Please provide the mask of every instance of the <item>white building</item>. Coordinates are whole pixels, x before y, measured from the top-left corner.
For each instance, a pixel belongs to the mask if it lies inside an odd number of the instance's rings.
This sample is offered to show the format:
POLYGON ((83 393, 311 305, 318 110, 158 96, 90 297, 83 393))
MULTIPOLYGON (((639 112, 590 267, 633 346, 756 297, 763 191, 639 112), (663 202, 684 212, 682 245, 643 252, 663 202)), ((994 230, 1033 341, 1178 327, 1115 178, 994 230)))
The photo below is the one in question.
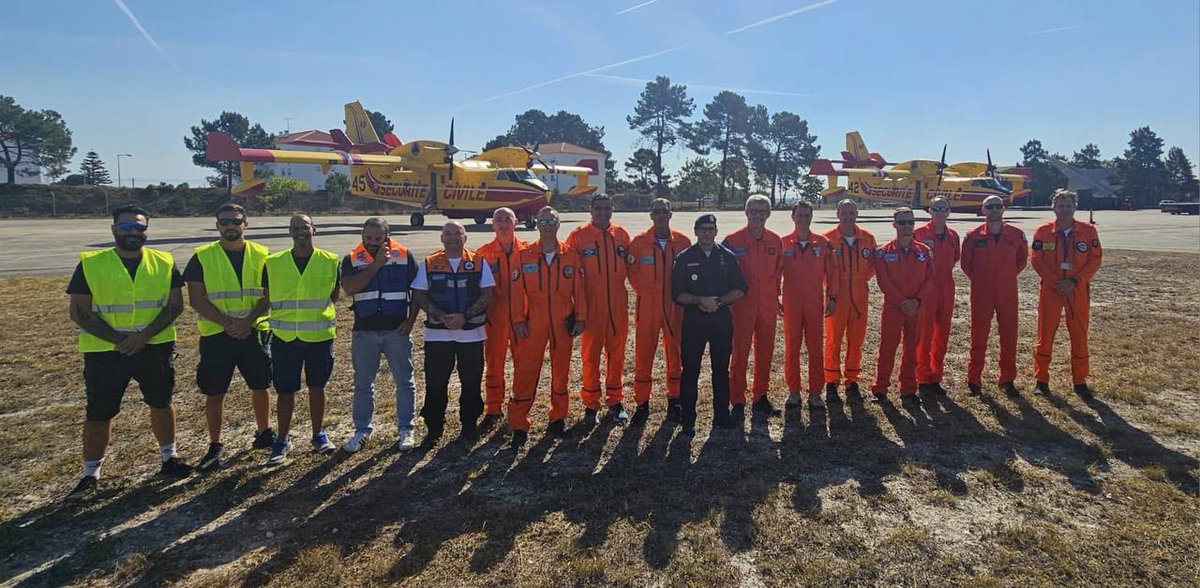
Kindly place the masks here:
MULTIPOLYGON (((305 182, 313 190, 323 190, 328 176, 337 171, 349 177, 350 169, 348 165, 332 165, 329 174, 323 174, 321 165, 288 163, 265 163, 258 166, 269 171, 276 177, 296 179, 305 182)), ((308 130, 282 135, 276 138, 274 142, 276 149, 302 151, 331 151, 336 149, 336 144, 329 133, 316 130, 308 130)))
MULTIPOLYGON (((15 169, 15 184, 45 184, 46 180, 39 166, 26 162, 18 164, 15 169)), ((0 167, 0 172, 4 177, 0 179, 0 183, 7 181, 7 168, 0 167)))
MULTIPOLYGON (((562 142, 539 145, 539 152, 543 161, 548 164, 555 165, 589 167, 592 171, 588 179, 589 184, 597 187, 596 193, 606 193, 605 176, 605 167, 606 157, 604 153, 591 150, 569 143, 562 142)), ((574 176, 563 174, 555 174, 543 173, 538 176, 555 193, 565 194, 577 184, 574 176)))

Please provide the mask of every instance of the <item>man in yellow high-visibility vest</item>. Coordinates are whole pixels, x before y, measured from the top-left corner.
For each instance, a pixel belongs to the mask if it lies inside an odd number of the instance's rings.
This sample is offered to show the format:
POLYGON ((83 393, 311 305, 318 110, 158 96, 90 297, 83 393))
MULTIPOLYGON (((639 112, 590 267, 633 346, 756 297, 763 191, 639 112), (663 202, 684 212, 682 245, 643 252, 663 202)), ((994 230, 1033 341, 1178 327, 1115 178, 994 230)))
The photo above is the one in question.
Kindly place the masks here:
POLYGON ((197 470, 206 471, 219 468, 222 451, 223 401, 230 386, 235 368, 239 370, 249 389, 257 427, 252 445, 253 449, 267 449, 273 446, 274 433, 269 427, 269 389, 271 381, 271 362, 269 349, 268 304, 263 297, 261 278, 268 251, 267 247, 244 239, 248 222, 245 207, 227 202, 217 209, 216 224, 220 239, 198 247, 182 274, 187 284, 190 304, 197 313, 200 336, 196 383, 205 400, 205 416, 210 439, 208 451, 197 464, 197 470))
POLYGON ((114 210, 112 230, 116 247, 83 253, 67 289, 70 299, 70 318, 79 326, 78 347, 84 357, 84 373, 87 401, 82 440, 83 476, 67 499, 81 499, 95 490, 111 435, 111 420, 120 410, 121 401, 130 380, 136 380, 150 412, 151 429, 160 446, 162 461, 161 474, 172 477, 186 477, 193 469, 176 456, 175 413, 172 402, 175 380, 173 360, 175 335, 174 321, 183 310, 182 279, 169 253, 145 247, 148 216, 146 210, 130 205, 114 210))
POLYGON ((272 337, 272 377, 277 394, 278 432, 267 466, 284 463, 293 446, 289 438, 296 394, 301 388, 301 373, 303 369, 308 392, 313 434, 312 443, 314 451, 324 454, 332 453, 337 449, 323 429, 323 419, 325 408, 325 386, 331 376, 334 362, 333 345, 335 334, 335 303, 338 299, 339 279, 339 257, 334 253, 314 247, 312 241, 317 229, 308 215, 296 214, 291 217, 288 228, 294 247, 267 257, 261 281, 265 297, 269 302, 272 337))

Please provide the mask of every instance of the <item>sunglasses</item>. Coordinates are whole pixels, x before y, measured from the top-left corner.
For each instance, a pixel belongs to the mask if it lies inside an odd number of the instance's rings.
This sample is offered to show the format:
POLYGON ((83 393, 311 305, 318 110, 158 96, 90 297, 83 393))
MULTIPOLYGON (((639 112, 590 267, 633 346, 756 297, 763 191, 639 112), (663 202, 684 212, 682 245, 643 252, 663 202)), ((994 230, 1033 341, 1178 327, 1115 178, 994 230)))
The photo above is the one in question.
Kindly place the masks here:
POLYGON ((950 212, 950 207, 934 207, 929 210, 933 213, 946 214, 950 212))
POLYGON ((537 219, 537 224, 543 226, 554 226, 559 224, 559 220, 554 218, 545 218, 541 219, 537 219))
POLYGON ((131 221, 119 221, 116 225, 119 230, 124 231, 130 231, 145 232, 148 228, 148 224, 131 221))
POLYGON ((668 209, 662 208, 658 209, 654 209, 650 210, 650 214, 666 214, 672 212, 668 209))
POLYGON ((915 220, 894 220, 895 224, 902 226, 911 226, 915 224, 915 220))
POLYGON ((245 221, 245 217, 238 216, 240 217, 224 218, 217 219, 217 224, 225 226, 235 226, 243 224, 245 221))
POLYGON ((989 205, 985 205, 985 209, 990 210, 1000 210, 1004 208, 1004 204, 991 204, 989 205))

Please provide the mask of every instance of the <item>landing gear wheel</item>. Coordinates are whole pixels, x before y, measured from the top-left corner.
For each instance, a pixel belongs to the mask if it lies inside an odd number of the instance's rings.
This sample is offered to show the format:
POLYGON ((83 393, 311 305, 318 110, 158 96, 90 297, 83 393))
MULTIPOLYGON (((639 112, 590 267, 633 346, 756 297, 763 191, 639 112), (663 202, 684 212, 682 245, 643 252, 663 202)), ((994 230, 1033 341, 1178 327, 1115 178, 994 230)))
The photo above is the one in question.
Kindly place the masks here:
POLYGON ((536 220, 534 217, 530 217, 525 220, 524 224, 525 228, 530 229, 534 229, 536 226, 536 220))
POLYGON ((410 223, 412 227, 422 227, 424 224, 424 215, 421 213, 413 213, 410 218, 410 223))
POLYGON ((481 217, 476 217, 474 220, 477 225, 486 225, 489 219, 489 217, 485 216, 479 216, 481 217))

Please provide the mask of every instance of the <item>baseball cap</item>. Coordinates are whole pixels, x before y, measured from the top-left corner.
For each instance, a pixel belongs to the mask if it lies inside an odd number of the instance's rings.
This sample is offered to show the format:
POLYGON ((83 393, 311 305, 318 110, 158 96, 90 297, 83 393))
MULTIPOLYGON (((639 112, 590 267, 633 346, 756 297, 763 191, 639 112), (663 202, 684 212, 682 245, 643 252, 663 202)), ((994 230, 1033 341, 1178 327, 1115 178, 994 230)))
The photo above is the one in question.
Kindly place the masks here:
POLYGON ((696 218, 694 225, 694 228, 699 228, 703 225, 710 224, 715 226, 717 221, 717 220, 714 214, 703 214, 696 218))

